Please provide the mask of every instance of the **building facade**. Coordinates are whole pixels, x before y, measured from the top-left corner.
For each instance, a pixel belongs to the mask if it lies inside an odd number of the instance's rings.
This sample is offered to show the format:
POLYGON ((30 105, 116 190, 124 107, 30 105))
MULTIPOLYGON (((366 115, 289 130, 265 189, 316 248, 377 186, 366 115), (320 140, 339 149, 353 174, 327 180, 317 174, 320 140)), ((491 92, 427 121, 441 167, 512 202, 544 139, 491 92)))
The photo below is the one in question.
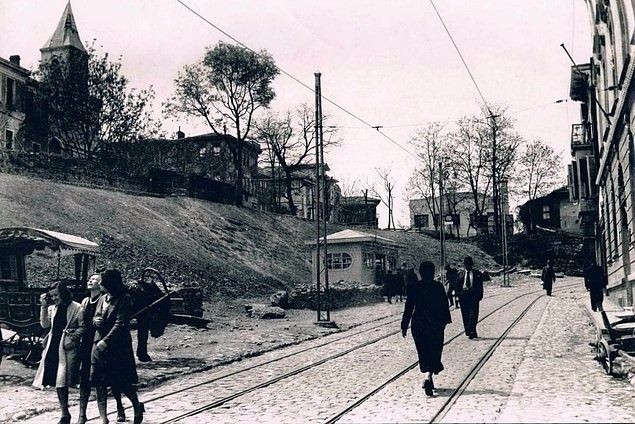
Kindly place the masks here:
POLYGON ((579 207, 577 203, 570 200, 570 187, 562 187, 546 195, 531 200, 520 206, 518 215, 518 219, 522 222, 525 232, 532 232, 538 229, 549 229, 565 231, 571 233, 583 235, 584 230, 580 223, 579 207))
MULTIPOLYGON (((444 216, 442 220, 444 232, 459 237, 470 237, 478 234, 477 227, 489 233, 495 233, 493 201, 491 197, 478 192, 477 198, 479 203, 484 210, 482 218, 485 222, 475 222, 474 212, 476 208, 473 192, 455 192, 444 194, 444 216)), ((439 196, 432 199, 413 199, 409 200, 410 227, 414 229, 436 231, 439 227, 439 196)), ((501 210, 505 213, 505 222, 509 233, 513 228, 513 215, 509 213, 509 207, 506 187, 501 187, 501 195, 503 206, 501 210)))
POLYGON ((372 228, 378 228, 377 206, 381 203, 381 200, 376 198, 371 197, 367 196, 354 196, 342 197, 340 201, 337 221, 342 224, 349 226, 362 226, 372 228))
MULTIPOLYGON (((593 39, 593 52, 586 71, 587 64, 574 69, 576 79, 582 80, 581 88, 572 93, 582 101, 583 119, 581 131, 589 142, 591 155, 585 153, 586 157, 593 156, 597 173, 594 186, 589 183, 589 199, 595 202, 597 210, 597 223, 595 227, 596 247, 596 258, 607 270, 609 295, 617 303, 624 305, 633 305, 635 281, 635 210, 633 206, 635 187, 635 149, 632 129, 635 124, 634 106, 635 102, 633 31, 635 27, 635 4, 626 0, 585 0, 588 9, 593 39), (597 188, 597 202, 592 198, 597 188)), ((585 194, 580 183, 582 175, 579 170, 584 168, 576 157, 578 164, 578 184, 580 196, 585 194)), ((589 167, 587 162, 587 170, 594 171, 593 166, 589 167)))
POLYGON ((14 55, 7 60, 0 57, 0 141, 0 150, 16 151, 20 151, 24 150, 23 139, 21 132, 26 117, 24 105, 24 96, 30 82, 30 72, 26 69, 20 66, 20 56, 14 55))

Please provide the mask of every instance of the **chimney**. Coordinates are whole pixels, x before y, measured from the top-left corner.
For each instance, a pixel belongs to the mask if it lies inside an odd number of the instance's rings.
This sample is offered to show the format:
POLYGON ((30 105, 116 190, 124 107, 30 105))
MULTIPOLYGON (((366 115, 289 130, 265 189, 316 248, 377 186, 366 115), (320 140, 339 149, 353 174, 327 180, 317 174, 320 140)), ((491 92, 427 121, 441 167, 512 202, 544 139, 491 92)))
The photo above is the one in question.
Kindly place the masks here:
POLYGON ((180 125, 179 128, 176 134, 177 135, 177 139, 181 139, 185 138, 185 133, 180 130, 180 125))
POLYGON ((12 55, 9 57, 9 61, 13 64, 17 66, 20 66, 20 59, 21 59, 19 55, 12 55))

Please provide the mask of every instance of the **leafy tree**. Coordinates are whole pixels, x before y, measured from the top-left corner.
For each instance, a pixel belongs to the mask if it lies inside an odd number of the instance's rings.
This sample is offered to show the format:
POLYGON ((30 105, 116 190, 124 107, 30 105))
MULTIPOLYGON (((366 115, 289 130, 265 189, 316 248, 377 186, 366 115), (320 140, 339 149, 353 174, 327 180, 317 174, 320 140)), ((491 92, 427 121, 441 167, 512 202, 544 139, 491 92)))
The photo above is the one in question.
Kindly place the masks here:
POLYGON ((228 124, 233 130, 238 141, 235 145, 230 145, 235 171, 235 204, 239 206, 243 204, 242 180, 244 175, 243 166, 243 152, 244 144, 251 132, 254 120, 254 114, 259 108, 267 108, 276 95, 271 85, 279 72, 272 57, 265 51, 256 53, 243 47, 220 42, 212 48, 208 48, 201 61, 184 67, 175 80, 175 93, 164 105, 167 115, 183 115, 202 118, 214 133, 219 133, 223 125, 228 124))
POLYGON ((522 196, 530 200, 545 194, 554 189, 559 182, 560 172, 562 168, 562 155, 539 139, 534 139, 521 153, 519 157, 519 169, 518 173, 522 196))
POLYGON ((121 72, 121 58, 115 61, 111 61, 108 53, 101 54, 95 49, 94 44, 88 47, 87 56, 80 54, 71 55, 65 60, 57 59, 41 63, 36 75, 39 84, 27 101, 32 117, 26 121, 26 135, 35 139, 57 139, 66 152, 85 158, 91 158, 101 149, 108 145, 133 141, 158 134, 160 130, 160 124, 152 118, 151 104, 154 99, 154 92, 152 88, 138 90, 129 87, 129 81, 121 72))

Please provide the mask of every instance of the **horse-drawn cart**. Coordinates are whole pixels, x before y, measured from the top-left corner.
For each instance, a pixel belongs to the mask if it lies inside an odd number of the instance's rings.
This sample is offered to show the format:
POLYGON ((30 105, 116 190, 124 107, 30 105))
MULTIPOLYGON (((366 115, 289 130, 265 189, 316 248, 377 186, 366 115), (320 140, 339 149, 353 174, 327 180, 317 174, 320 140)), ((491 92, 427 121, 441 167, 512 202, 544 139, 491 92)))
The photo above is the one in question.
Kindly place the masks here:
MULTIPOLYGON (((91 274, 95 272, 95 261, 100 252, 98 244, 86 239, 72 235, 41 229, 22 227, 0 228, 0 363, 4 355, 13 355, 28 365, 35 365, 40 360, 41 352, 40 340, 48 330, 42 329, 39 322, 40 296, 52 282, 63 281, 73 294, 73 298, 78 301, 87 295, 86 283, 91 274), (33 276, 27 275, 27 262, 33 262, 34 267, 29 267, 29 274, 33 271, 33 276), (69 273, 73 275, 64 278, 60 276, 69 273)), ((136 306, 135 313, 139 330, 139 342, 144 335, 143 345, 147 344, 148 331, 156 337, 162 334, 170 318, 170 302, 171 294, 161 274, 153 268, 145 268, 139 281, 134 284, 131 293, 136 306)))
POLYGON ((595 345, 596 358, 601 364, 606 374, 612 375, 614 371, 614 366, 615 360, 621 352, 631 355, 635 355, 635 314, 629 314, 618 316, 619 320, 611 323, 605 311, 600 311, 604 327, 597 330, 595 345))

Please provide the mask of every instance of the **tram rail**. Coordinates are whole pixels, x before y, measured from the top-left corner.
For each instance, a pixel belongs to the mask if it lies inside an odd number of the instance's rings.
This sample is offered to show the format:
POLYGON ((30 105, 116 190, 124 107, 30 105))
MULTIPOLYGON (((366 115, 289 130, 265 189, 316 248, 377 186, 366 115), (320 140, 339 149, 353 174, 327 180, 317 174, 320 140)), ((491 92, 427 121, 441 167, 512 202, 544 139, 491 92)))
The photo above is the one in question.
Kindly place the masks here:
MULTIPOLYGON (((345 350, 282 374, 259 384, 236 392, 162 422, 160 424, 174 423, 186 418, 192 417, 219 407, 224 404, 254 391, 270 386, 280 381, 306 371, 370 345, 399 333, 402 330, 396 330, 364 342, 345 350)), ((306 351, 325 346, 351 336, 350 335, 318 345, 260 364, 239 370, 226 375, 217 377, 205 382, 200 383, 147 400, 148 403, 163 398, 187 391, 191 389, 215 382, 230 376, 298 354, 306 351)), ((394 381, 416 366, 418 362, 416 362, 347 408, 341 413, 326 422, 334 422, 394 381)), ((480 323, 505 307, 526 296, 538 293, 543 290, 534 290, 522 294, 497 307, 479 320, 480 323)), ((445 346, 464 334, 463 330, 446 341, 445 346)), ((578 286, 577 282, 556 289, 562 290, 578 286)), ((373 327, 374 329, 400 321, 399 319, 373 327)), ((509 293, 502 293, 486 297, 490 298, 509 293)), ((366 329, 355 334, 361 334, 372 329, 366 329)), ((542 294, 534 302, 544 296, 542 294)))

